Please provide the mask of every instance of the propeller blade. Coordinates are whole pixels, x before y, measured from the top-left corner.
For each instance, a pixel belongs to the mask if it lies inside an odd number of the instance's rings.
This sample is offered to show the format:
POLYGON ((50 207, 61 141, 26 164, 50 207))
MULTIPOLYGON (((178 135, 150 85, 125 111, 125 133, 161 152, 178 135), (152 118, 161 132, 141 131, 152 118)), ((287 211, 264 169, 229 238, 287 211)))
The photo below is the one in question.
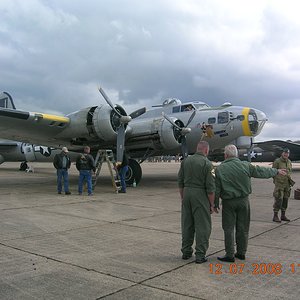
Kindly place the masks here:
POLYGON ((194 110, 189 119, 186 125, 184 126, 188 127, 189 123, 190 124, 194 117, 196 113, 196 110, 194 110))
POLYGON ((182 128, 180 127, 176 124, 163 112, 162 111, 162 116, 170 123, 179 130, 180 130, 181 133, 182 128))
POLYGON ((188 155, 188 150, 186 140, 186 136, 182 136, 181 141, 181 149, 183 157, 184 158, 186 158, 188 155))
MULTIPOLYGON (((190 133, 191 132, 191 128, 187 127, 181 127, 179 126, 175 123, 163 112, 162 111, 162 116, 174 126, 179 131, 181 135, 180 142, 181 146, 182 154, 184 158, 188 156, 188 150, 186 140, 186 134, 190 133)), ((190 117, 188 121, 188 125, 194 117, 195 115, 195 110, 190 117)))
POLYGON ((146 107, 142 107, 144 108, 141 108, 131 113, 129 116, 133 119, 138 117, 146 112, 146 107))
POLYGON ((101 94, 105 100, 112 109, 114 111, 120 116, 121 116, 120 112, 116 110, 114 106, 109 98, 101 87, 98 89, 101 94))
POLYGON ((125 125, 123 124, 118 128, 117 133, 117 162, 122 162, 123 160, 124 147, 125 141, 125 125))

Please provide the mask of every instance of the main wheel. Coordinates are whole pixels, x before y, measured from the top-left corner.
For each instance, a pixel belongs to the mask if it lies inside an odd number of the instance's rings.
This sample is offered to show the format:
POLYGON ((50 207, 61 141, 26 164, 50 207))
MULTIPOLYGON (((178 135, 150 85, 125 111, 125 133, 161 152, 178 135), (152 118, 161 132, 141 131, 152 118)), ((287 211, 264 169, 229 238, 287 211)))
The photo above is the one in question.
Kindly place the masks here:
POLYGON ((134 181, 135 181, 137 185, 140 181, 142 176, 142 170, 139 163, 135 160, 133 159, 129 159, 128 172, 127 170, 126 177, 126 184, 128 185, 132 185, 134 181))

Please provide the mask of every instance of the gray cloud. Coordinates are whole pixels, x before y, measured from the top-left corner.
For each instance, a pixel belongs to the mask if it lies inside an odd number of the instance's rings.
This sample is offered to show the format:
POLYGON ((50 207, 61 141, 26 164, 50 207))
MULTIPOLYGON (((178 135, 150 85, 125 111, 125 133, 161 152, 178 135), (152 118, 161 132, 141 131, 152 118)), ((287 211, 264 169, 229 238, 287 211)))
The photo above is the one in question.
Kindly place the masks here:
POLYGON ((1 89, 11 93, 18 107, 29 110, 66 113, 103 101, 96 88, 101 84, 113 101, 125 106, 129 112, 139 107, 160 103, 165 97, 175 97, 184 100, 200 100, 212 105, 219 105, 226 101, 239 105, 247 105, 263 110, 269 116, 269 123, 259 138, 277 138, 290 139, 300 137, 300 127, 295 125, 299 118, 296 113, 300 107, 300 50, 299 34, 300 26, 296 12, 299 5, 297 1, 253 1, 247 4, 236 1, 196 1, 164 0, 145 1, 131 0, 82 1, 54 0, 50 1, 26 0, 1 0, 0 5, 0 65, 1 89))

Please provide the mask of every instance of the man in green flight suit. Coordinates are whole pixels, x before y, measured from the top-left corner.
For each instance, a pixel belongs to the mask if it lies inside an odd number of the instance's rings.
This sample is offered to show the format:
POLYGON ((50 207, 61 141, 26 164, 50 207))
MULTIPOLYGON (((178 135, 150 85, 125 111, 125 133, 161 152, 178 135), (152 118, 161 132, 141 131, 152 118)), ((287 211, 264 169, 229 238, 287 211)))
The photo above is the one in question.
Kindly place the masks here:
POLYGON ((195 252, 196 258, 195 262, 200 264, 206 262, 207 258, 205 257, 209 244, 209 239, 211 232, 211 214, 214 210, 214 197, 215 185, 212 173, 213 165, 207 158, 209 151, 209 144, 205 141, 200 141, 197 146, 197 152, 193 155, 189 156, 182 161, 178 176, 178 181, 179 191, 182 202, 182 212, 181 216, 182 234, 182 259, 188 259, 192 257, 193 251, 192 247, 194 240, 194 234, 196 239, 195 252))
POLYGON ((290 152, 288 148, 284 148, 280 158, 277 158, 273 163, 273 168, 280 169, 285 169, 287 173, 286 176, 275 176, 274 179, 275 188, 273 193, 274 199, 273 211, 274 211, 273 221, 276 222, 286 221, 290 221, 285 214, 288 204, 288 199, 290 196, 291 190, 291 186, 293 186, 294 182, 291 178, 292 164, 288 157, 290 152), (279 210, 281 210, 281 220, 279 219, 278 214, 279 210))
POLYGON ((219 198, 222 198, 222 227, 224 231, 225 247, 226 256, 218 257, 219 260, 226 262, 235 262, 235 257, 245 261, 245 255, 247 250, 250 221, 250 207, 248 195, 252 193, 251 184, 251 177, 258 178, 270 178, 275 176, 278 174, 285 175, 286 171, 279 169, 262 167, 253 165, 246 161, 241 161, 238 157, 238 151, 235 145, 226 145, 224 152, 225 161, 218 166, 215 173, 216 175, 215 212, 218 212, 219 206, 219 198), (235 237, 236 235, 237 252, 234 251, 234 228, 236 230, 235 237))

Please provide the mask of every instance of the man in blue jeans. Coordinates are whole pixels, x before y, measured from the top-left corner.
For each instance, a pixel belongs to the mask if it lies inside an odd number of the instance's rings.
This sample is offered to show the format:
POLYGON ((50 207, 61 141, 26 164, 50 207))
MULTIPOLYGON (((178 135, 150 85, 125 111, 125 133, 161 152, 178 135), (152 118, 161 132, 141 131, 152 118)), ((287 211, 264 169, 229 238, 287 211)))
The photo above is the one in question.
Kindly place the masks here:
POLYGON ((76 167, 79 172, 79 176, 78 191, 79 195, 82 195, 83 183, 85 179, 87 182, 88 194, 89 196, 93 195, 92 190, 92 170, 94 173, 96 169, 95 167, 95 163, 94 159, 90 153, 90 147, 85 145, 84 149, 84 153, 79 155, 76 161, 76 167))
POLYGON ((119 165, 118 170, 119 175, 121 184, 121 191, 120 189, 119 193, 126 193, 126 181, 125 181, 127 170, 128 172, 128 158, 125 152, 124 151, 122 163, 119 165))
POLYGON ((62 181, 63 179, 65 194, 70 196, 71 192, 69 191, 68 172, 69 167, 70 169, 71 162, 70 158, 68 155, 68 151, 67 147, 63 147, 61 153, 55 155, 53 163, 54 166, 57 170, 57 188, 58 194, 62 194, 62 181))

